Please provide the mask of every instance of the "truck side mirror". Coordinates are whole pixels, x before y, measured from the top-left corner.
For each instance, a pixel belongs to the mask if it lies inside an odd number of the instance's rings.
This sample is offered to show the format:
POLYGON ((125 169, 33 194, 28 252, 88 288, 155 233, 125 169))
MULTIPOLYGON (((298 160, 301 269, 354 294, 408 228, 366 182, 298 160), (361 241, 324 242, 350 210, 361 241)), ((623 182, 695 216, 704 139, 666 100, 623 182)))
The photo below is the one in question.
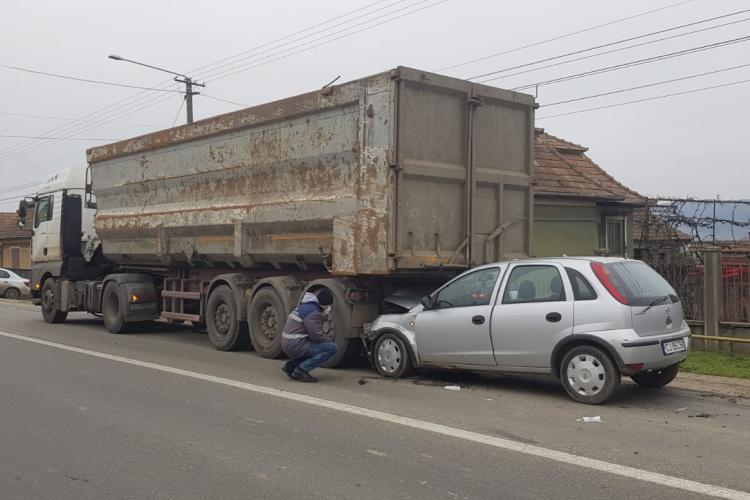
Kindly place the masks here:
POLYGON ((28 210, 28 202, 25 200, 20 200, 19 207, 17 211, 17 218, 18 216, 17 224, 19 228, 23 228, 26 223, 26 218, 28 210))
POLYGON ((431 296, 429 295, 425 295, 427 296, 423 296, 420 300, 420 303, 423 305, 425 310, 427 310, 432 309, 433 305, 433 300, 431 296))

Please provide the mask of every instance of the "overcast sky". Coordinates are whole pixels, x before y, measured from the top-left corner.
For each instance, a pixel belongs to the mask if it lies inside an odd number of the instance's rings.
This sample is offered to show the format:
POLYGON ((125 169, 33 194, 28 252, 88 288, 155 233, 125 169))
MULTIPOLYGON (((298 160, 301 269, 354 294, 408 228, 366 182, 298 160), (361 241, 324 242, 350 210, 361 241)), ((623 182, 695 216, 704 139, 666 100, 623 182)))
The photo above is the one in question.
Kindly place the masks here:
MULTIPOLYGON (((96 80, 147 87, 163 84, 170 75, 106 58, 109 53, 194 75, 207 83, 206 96, 252 105, 313 90, 340 75, 344 82, 401 65, 437 70, 669 5, 680 0, 528 0, 521 2, 478 0, 387 0, 257 1, 131 0, 124 2, 69 0, 4 0, 0 36, 0 64, 96 80), (227 67, 196 69, 259 46, 243 60, 227 67), (271 45, 263 45, 368 5, 365 9, 271 45), (233 75, 218 73, 239 64, 257 66, 233 75), (312 48, 320 43, 351 33, 355 34, 312 48)), ((589 147, 589 155, 619 181, 646 195, 749 198, 747 113, 750 108, 750 83, 624 106, 537 120, 549 133, 589 147)), ((32 182, 57 169, 73 165, 85 165, 85 148, 171 126, 185 120, 180 93, 157 93, 60 79, 1 68, 0 135, 59 137, 82 139, 47 141, 0 137, 0 200, 26 191, 2 192, 4 188, 32 182), (89 120, 85 122, 26 117, 17 114, 89 120)), ((538 88, 541 117, 750 79, 750 66, 637 90, 544 108, 545 104, 750 64, 750 41, 538 88)), ((552 42, 441 71, 453 76, 466 78, 750 8, 749 2, 740 0, 694 0, 684 4, 552 42)), ((600 68, 750 35, 749 12, 611 47, 607 50, 736 21, 731 25, 488 82, 499 87, 512 88, 600 68)), ((195 99, 196 119, 236 110, 238 106, 199 95, 195 99)), ((16 201, 0 201, 0 210, 13 210, 16 201)))

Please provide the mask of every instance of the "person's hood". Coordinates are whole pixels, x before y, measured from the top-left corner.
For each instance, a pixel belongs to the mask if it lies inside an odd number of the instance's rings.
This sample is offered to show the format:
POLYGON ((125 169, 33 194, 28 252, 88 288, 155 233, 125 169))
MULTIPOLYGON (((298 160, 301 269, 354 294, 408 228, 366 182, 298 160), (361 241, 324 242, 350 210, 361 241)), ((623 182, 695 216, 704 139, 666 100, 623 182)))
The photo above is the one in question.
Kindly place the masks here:
POLYGON ((310 292, 306 292, 300 302, 300 304, 313 303, 319 305, 319 301, 316 295, 310 292))

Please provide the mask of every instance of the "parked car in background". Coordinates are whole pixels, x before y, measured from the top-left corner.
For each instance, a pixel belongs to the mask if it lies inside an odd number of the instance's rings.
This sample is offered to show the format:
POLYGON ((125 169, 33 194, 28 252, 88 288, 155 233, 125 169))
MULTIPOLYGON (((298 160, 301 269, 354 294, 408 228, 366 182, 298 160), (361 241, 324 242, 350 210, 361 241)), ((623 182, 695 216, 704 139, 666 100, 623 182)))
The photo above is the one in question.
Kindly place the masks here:
POLYGON ((404 377, 417 367, 440 367, 478 371, 553 374, 559 378, 564 389, 575 401, 597 405, 610 398, 618 388, 622 375, 629 376, 639 385, 651 388, 662 387, 674 379, 690 348, 690 329, 684 320, 680 301, 672 287, 654 270, 641 261, 618 258, 567 258, 528 259, 494 263, 466 271, 412 306, 401 297, 390 302, 391 307, 404 307, 403 312, 379 316, 363 333, 369 357, 376 370, 385 377, 404 377))
POLYGON ((19 299, 23 297, 30 297, 30 281, 7 269, 0 268, 0 297, 8 299, 19 299))

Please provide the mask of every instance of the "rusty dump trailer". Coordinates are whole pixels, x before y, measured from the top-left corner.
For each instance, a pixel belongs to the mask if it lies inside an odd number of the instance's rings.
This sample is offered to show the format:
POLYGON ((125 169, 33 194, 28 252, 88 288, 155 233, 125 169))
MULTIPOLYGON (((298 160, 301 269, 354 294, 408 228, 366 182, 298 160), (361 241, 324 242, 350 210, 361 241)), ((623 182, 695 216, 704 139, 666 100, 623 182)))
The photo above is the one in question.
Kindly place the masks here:
MULTIPOLYGON (((500 259, 528 256, 532 214, 531 178, 535 103, 531 96, 403 67, 384 73, 88 150, 90 189, 96 197, 95 227, 108 270, 152 276, 158 303, 155 313, 169 319, 204 322, 218 348, 242 347, 247 332, 261 355, 278 356, 278 327, 303 290, 322 286, 331 287, 337 300, 333 323, 342 342, 357 336, 357 328, 377 315, 377 300, 386 291, 445 278, 449 272, 500 259), (218 288, 231 291, 234 302, 229 325, 218 320, 216 308, 230 299, 212 301, 211 297, 218 288), (265 289, 263 304, 253 309, 253 301, 265 289)), ((98 277, 106 289, 106 276, 98 277)))

